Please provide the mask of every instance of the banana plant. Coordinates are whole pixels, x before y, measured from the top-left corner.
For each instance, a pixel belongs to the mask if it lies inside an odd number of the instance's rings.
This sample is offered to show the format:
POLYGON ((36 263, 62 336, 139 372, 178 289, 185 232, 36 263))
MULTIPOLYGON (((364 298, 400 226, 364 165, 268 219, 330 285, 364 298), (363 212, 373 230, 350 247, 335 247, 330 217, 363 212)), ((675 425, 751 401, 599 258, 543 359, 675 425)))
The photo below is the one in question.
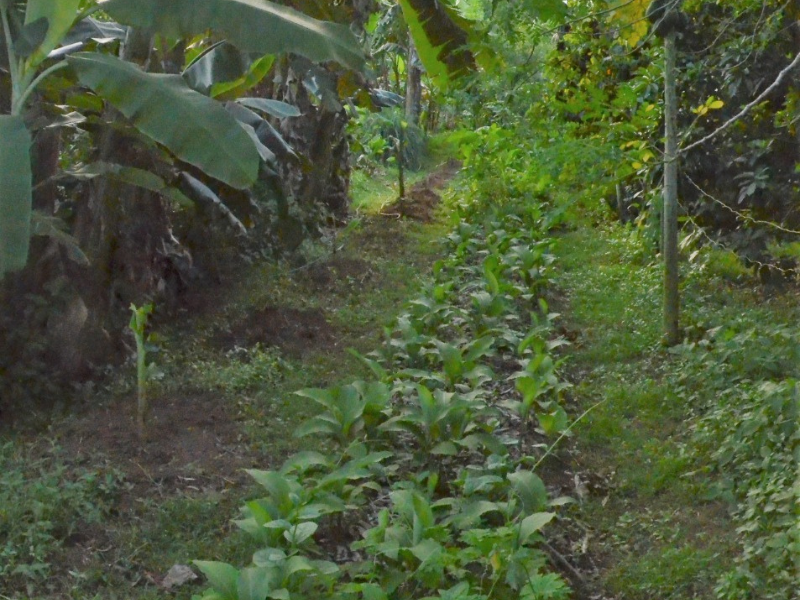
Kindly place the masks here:
POLYGON ((116 26, 106 18, 95 20, 90 15, 100 12, 124 25, 148 30, 169 38, 185 38, 212 31, 243 52, 267 55, 294 53, 316 62, 335 61, 350 69, 362 69, 365 60, 355 36, 343 25, 320 21, 292 9, 264 0, 0 0, 0 86, 9 81, 10 90, 0 89, 0 123, 0 275, 23 268, 27 260, 32 216, 31 125, 25 120, 30 99, 41 83, 58 71, 71 70, 80 82, 123 114, 142 133, 161 144, 178 159, 235 188, 247 189, 255 182, 263 152, 254 136, 223 105, 191 88, 181 75, 152 74, 108 53, 83 51, 89 40, 104 37, 103 32, 116 26))

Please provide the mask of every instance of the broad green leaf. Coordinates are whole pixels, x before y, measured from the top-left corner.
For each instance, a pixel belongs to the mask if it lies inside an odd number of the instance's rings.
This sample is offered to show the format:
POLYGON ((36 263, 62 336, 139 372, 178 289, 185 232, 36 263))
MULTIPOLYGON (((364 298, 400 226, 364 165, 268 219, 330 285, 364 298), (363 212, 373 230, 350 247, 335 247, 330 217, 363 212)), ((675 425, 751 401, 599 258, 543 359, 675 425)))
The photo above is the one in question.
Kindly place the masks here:
POLYGON ((92 40, 112 41, 125 39, 128 28, 113 22, 100 21, 90 17, 82 20, 73 26, 61 41, 62 46, 67 46, 76 43, 92 40))
POLYGON ((543 512, 530 515, 521 521, 519 531, 519 543, 522 545, 528 542, 528 541, 532 535, 541 529, 555 517, 555 513, 543 512))
POLYGON ((445 88, 450 78, 467 73, 475 68, 475 61, 473 55, 466 47, 468 39, 468 23, 460 18, 442 2, 432 2, 428 0, 398 0, 421 60, 428 74, 440 88, 445 88))
POLYGON ((264 548, 266 549, 259 550, 254 553, 252 558, 253 562, 256 566, 272 566, 286 560, 286 554, 282 549, 276 548, 264 548))
POLYGON ((260 159, 257 149, 245 131, 231 115, 216 102, 190 89, 179 75, 147 74, 136 66, 111 56, 94 53, 78 53, 67 59, 76 71, 81 82, 121 111, 141 131, 166 147, 180 159, 199 168, 208 174, 236 188, 245 189, 253 185, 257 178, 260 159))
POLYGON ((138 168, 111 163, 99 161, 67 173, 72 177, 82 180, 88 180, 100 176, 106 176, 112 179, 136 186, 158 193, 182 206, 187 207, 193 206, 193 202, 181 192, 175 188, 171 187, 160 177, 148 171, 138 168))
POLYGON ((32 213, 32 228, 31 235, 47 237, 59 244, 65 251, 69 259, 83 266, 89 266, 90 262, 88 258, 84 253, 79 246, 78 240, 68 233, 66 223, 58 217, 50 215, 34 210, 32 213))
POLYGON ((308 571, 314 571, 314 566, 311 560, 304 556, 296 555, 288 559, 285 566, 286 574, 289 575, 299 572, 308 571))
POLYGON ((299 438, 313 435, 336 436, 339 432, 341 428, 339 425, 321 417, 313 417, 296 428, 293 433, 294 437, 299 438))
POLYGON ((364 600, 388 600, 388 596, 381 586, 375 584, 365 583, 361 585, 361 592, 364 600))
POLYGON ((279 473, 272 471, 265 471, 253 469, 249 469, 245 471, 274 498, 282 498, 288 496, 291 491, 291 486, 287 477, 279 473))
POLYGON ((237 595, 239 572, 236 568, 229 564, 215 561, 201 561, 195 560, 193 562, 207 578, 210 584, 221 596, 227 600, 237 600, 237 595))
POLYGON ((287 103, 271 99, 259 98, 251 98, 247 97, 236 99, 237 102, 252 109, 261 111, 278 118, 296 117, 301 115, 300 111, 297 107, 287 103))
POLYGON ((547 505, 547 491, 544 483, 539 476, 530 471, 519 470, 508 475, 508 478, 521 501, 525 512, 532 513, 537 511, 547 505))
POLYGON ((182 172, 181 177, 186 184, 188 188, 190 195, 200 203, 214 208, 228 221, 229 225, 241 235, 247 235, 247 229, 222 200, 218 195, 205 184, 186 172, 182 172))
POLYGON ((297 470, 303 472, 312 467, 320 466, 328 468, 333 467, 333 462, 321 453, 313 451, 297 452, 285 461, 281 469, 281 473, 288 473, 297 470))
POLYGON ((264 600, 274 587, 279 585, 279 579, 274 568, 264 567, 253 567, 242 569, 238 576, 237 587, 238 600, 264 600))
POLYGON ((557 406, 553 412, 549 413, 537 413, 536 416, 543 431, 548 435, 553 435, 565 431, 569 424, 568 416, 565 411, 561 406, 557 406))
POLYGON ((33 55, 28 61, 32 67, 42 62, 52 50, 58 47, 73 25, 77 16, 80 0, 27 0, 25 22, 26 26, 44 18, 48 23, 46 34, 33 55))
POLYGON ((286 540, 293 544, 298 545, 302 543, 314 535, 318 528, 318 523, 308 521, 299 523, 283 533, 286 540))
POLYGON ((263 80, 271 71, 276 59, 276 55, 265 55, 251 63, 247 71, 242 76, 235 80, 231 81, 214 83, 210 92, 210 96, 220 100, 235 99, 251 89, 263 80))
POLYGON ((47 18, 41 18, 25 25, 16 35, 13 46, 15 54, 19 57, 26 58, 30 57, 45 40, 49 26, 47 18))
POLYGON ((181 74, 191 88, 205 95, 209 95, 213 86, 217 83, 235 81, 244 75, 248 70, 252 61, 248 57, 232 44, 222 41, 212 46, 194 60, 181 74))
POLYGON ((0 115, 0 193, 0 277, 10 271, 22 269, 25 265, 27 260, 31 227, 32 189, 31 159, 30 155, 31 137, 21 116, 0 115))
POLYGON ((264 0, 108 0, 102 4, 104 11, 113 18, 123 23, 155 31, 169 37, 186 37, 212 30, 224 37, 243 51, 270 54, 295 53, 316 62, 335 61, 347 67, 359 70, 364 66, 364 56, 356 38, 346 26, 314 19, 293 9, 264 0))

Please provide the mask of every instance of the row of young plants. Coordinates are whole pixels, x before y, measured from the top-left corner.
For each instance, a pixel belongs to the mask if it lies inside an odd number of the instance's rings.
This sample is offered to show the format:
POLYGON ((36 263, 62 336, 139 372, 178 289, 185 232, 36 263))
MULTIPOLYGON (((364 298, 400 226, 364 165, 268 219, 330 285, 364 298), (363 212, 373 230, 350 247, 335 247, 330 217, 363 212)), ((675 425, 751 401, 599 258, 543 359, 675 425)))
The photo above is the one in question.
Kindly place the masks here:
POLYGON ((295 435, 314 439, 315 449, 294 454, 277 470, 248 472, 264 491, 262 496, 246 503, 236 524, 259 543, 250 564, 242 568, 221 562, 195 561, 210 585, 201 599, 326 598, 358 599, 411 598, 487 599, 492 598, 562 599, 569 595, 568 585, 549 569, 547 556, 540 546, 542 530, 570 498, 552 498, 536 470, 556 436, 568 433, 562 395, 568 384, 560 379, 552 316, 541 296, 550 276, 551 246, 537 205, 520 202, 503 206, 457 207, 458 222, 447 240, 447 257, 436 264, 433 279, 387 331, 384 347, 364 359, 373 377, 332 388, 299 390, 298 395, 317 403, 321 412, 300 426, 295 435))
POLYGON ((698 418, 693 421, 694 456, 704 457, 698 468, 711 474, 716 482, 712 494, 730 505, 741 550, 730 570, 718 581, 716 597, 727 600, 757 597, 767 600, 783 600, 796 597, 800 563, 800 386, 797 362, 800 351, 800 338, 793 327, 776 323, 774 314, 752 310, 733 318, 722 320, 693 342, 685 344, 680 350, 681 393, 697 411, 698 418))

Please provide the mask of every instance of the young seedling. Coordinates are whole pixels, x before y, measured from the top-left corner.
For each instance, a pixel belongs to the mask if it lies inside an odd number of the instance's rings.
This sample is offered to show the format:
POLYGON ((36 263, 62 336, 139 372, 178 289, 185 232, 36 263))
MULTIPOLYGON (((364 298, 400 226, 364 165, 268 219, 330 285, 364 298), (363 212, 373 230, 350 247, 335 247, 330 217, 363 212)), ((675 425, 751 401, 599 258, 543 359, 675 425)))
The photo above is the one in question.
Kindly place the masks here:
POLYGON ((137 354, 137 425, 140 438, 145 439, 145 426, 149 410, 149 406, 147 394, 148 371, 145 333, 148 317, 152 312, 153 308, 152 304, 147 304, 137 308, 133 302, 130 307, 132 315, 129 327, 133 333, 136 342, 137 354))

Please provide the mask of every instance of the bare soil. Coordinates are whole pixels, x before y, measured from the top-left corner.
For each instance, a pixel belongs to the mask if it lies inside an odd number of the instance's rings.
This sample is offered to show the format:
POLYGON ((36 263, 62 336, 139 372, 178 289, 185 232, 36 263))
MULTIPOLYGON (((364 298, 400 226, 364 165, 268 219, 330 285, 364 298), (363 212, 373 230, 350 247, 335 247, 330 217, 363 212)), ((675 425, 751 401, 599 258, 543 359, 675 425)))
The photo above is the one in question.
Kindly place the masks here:
POLYGON ((452 159, 440 169, 428 176, 425 180, 414 185, 407 193, 405 197, 399 199, 384 209, 382 214, 386 216, 398 216, 415 220, 426 223, 431 222, 434 218, 436 209, 442 200, 439 193, 454 176, 461 166, 460 162, 452 159))

